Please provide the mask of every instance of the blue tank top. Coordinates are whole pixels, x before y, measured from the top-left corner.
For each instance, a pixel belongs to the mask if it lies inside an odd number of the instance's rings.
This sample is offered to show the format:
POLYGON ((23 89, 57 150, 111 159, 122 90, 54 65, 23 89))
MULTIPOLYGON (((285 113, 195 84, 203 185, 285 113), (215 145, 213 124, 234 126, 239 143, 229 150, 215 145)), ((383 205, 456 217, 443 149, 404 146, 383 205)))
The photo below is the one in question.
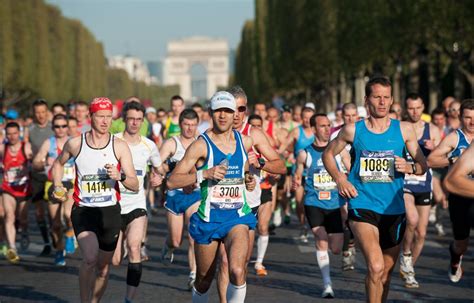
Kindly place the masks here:
POLYGON ((312 133, 310 137, 306 137, 303 126, 300 125, 299 128, 299 134, 298 138, 295 143, 294 148, 294 153, 296 158, 299 152, 299 151, 304 150, 304 149, 312 144, 314 140, 314 134, 312 133))
POLYGON ((339 196, 337 186, 336 184, 326 170, 322 161, 321 156, 326 147, 317 147, 313 144, 308 147, 305 150, 307 154, 306 165, 307 169, 305 187, 305 197, 304 204, 330 210, 339 208, 345 202, 342 197, 339 196))
POLYGON ((467 136, 463 133, 461 129, 457 129, 456 132, 458 137, 458 141, 456 146, 454 150, 448 155, 448 158, 455 158, 460 157, 464 150, 468 148, 471 142, 468 140, 467 136))
MULTIPOLYGON (((422 175, 406 174, 404 181, 406 191, 414 193, 424 193, 432 191, 432 176, 431 169, 429 169, 422 175)), ((417 141, 423 154, 426 158, 430 153, 431 151, 425 148, 424 140, 430 140, 430 128, 429 123, 425 122, 422 137, 417 141)), ((408 152, 406 152, 406 158, 409 163, 414 163, 412 158, 408 152)))
MULTIPOLYGON (((200 184, 201 196, 201 202, 197 212, 200 218, 207 222, 213 222, 217 223, 224 222, 238 218, 251 213, 251 209, 247 202, 245 190, 244 175, 244 166, 248 158, 245 148, 243 144, 241 134, 233 129, 233 133, 236 141, 236 145, 234 153, 230 156, 227 172, 223 180, 218 181, 209 180, 205 180, 200 184)), ((220 164, 227 157, 212 141, 205 132, 200 136, 205 140, 207 149, 207 157, 202 167, 196 168, 199 170, 209 169, 220 164)))
POLYGON ((358 192, 358 197, 349 200, 349 209, 366 209, 377 213, 390 215, 401 214, 405 212, 403 194, 404 174, 395 171, 394 162, 394 156, 403 157, 404 155, 405 145, 400 126, 400 121, 391 119, 389 128, 384 133, 378 134, 371 132, 367 127, 364 119, 355 123, 355 130, 353 146, 354 160, 348 179, 355 187, 358 192))

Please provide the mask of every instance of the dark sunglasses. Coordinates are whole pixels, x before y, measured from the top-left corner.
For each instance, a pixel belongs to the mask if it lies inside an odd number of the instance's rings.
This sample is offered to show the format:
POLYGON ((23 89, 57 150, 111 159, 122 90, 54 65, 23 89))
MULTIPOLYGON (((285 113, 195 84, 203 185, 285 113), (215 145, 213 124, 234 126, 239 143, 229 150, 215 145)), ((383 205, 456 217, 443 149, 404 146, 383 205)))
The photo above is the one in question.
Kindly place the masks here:
POLYGON ((240 112, 245 112, 247 109, 247 107, 245 106, 240 106, 236 109, 240 112))
POLYGON ((68 125, 54 125, 53 128, 57 129, 62 128, 68 128, 68 125))

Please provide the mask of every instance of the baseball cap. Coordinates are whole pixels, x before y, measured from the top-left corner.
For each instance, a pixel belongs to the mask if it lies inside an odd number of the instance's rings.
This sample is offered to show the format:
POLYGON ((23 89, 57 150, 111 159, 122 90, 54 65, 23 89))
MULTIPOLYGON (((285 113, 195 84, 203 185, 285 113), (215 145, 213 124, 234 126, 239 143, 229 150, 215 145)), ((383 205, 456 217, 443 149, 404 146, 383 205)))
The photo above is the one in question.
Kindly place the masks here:
POLYGON ((290 105, 286 104, 285 103, 282 107, 282 111, 285 112, 291 112, 291 108, 290 105))
POLYGON ((227 108, 236 111, 236 102, 234 96, 228 92, 224 91, 218 91, 212 96, 211 101, 211 108, 212 110, 216 110, 222 108, 227 108))
POLYGON ((145 112, 146 114, 150 113, 154 113, 156 114, 157 112, 155 108, 153 107, 148 107, 147 109, 146 107, 146 112, 145 112))
POLYGON ((111 100, 105 97, 98 97, 94 98, 89 107, 89 110, 91 114, 92 114, 100 110, 108 110, 113 111, 113 106, 111 100))
POLYGON ((311 102, 307 102, 304 107, 310 108, 314 110, 316 109, 314 103, 311 102))
POLYGON ((10 120, 14 120, 19 118, 19 112, 14 109, 8 109, 6 113, 5 114, 5 118, 10 120))

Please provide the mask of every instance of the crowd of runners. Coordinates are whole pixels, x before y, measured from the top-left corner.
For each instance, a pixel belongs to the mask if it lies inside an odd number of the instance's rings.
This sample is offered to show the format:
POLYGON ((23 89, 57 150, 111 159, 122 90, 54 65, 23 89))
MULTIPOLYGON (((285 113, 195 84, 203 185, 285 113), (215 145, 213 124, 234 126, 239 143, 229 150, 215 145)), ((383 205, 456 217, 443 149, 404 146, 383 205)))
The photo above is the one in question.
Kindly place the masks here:
POLYGON ((107 98, 99 97, 89 102, 75 102, 66 107, 59 103, 51 106, 43 99, 36 100, 32 106, 32 118, 22 116, 13 108, 6 109, 3 115, 0 152, 2 168, 2 192, 0 204, 0 253, 12 264, 22 263, 18 252, 27 251, 30 243, 28 213, 31 203, 35 209, 36 221, 44 243, 41 256, 54 256, 54 265, 65 266, 68 256, 79 248, 82 258, 79 273, 80 298, 82 302, 99 302, 106 289, 110 266, 128 259, 125 302, 132 302, 136 296, 143 269, 142 262, 148 260, 147 245, 160 246, 162 263, 173 264, 175 250, 181 246, 184 233, 188 235, 189 288, 193 302, 208 302, 209 290, 215 278, 220 302, 244 302, 246 295, 246 279, 249 263, 253 263, 256 275, 263 277, 269 274, 264 262, 273 229, 283 224, 290 224, 293 209, 300 229, 298 241, 308 243, 308 233, 313 233, 316 250, 316 263, 321 271, 322 298, 333 298, 338 294, 331 281, 330 254, 342 254, 342 271, 355 270, 355 253, 364 255, 367 269, 365 280, 367 300, 371 302, 381 302, 387 299, 392 271, 399 260, 400 273, 406 288, 419 288, 415 269, 422 252, 429 222, 434 224, 439 235, 445 235, 445 228, 452 228, 453 240, 445 252, 451 259, 447 267, 447 279, 456 284, 462 277, 462 257, 468 248, 470 230, 474 225, 474 148, 471 143, 474 135, 474 98, 460 101, 448 97, 429 115, 425 114, 424 102, 418 94, 409 94, 403 102, 393 102, 391 81, 383 77, 375 77, 366 84, 364 106, 346 102, 331 115, 322 112, 312 103, 272 106, 260 102, 249 106, 244 90, 238 86, 215 93, 205 106, 197 103, 187 108, 181 96, 172 96, 169 111, 144 106, 137 97, 126 98, 119 117, 114 118, 114 104, 107 98), (168 234, 164 243, 147 243, 148 216, 158 214, 157 209, 162 206, 166 209, 168 234), (449 207, 451 226, 445 226, 438 220, 439 212, 449 207))

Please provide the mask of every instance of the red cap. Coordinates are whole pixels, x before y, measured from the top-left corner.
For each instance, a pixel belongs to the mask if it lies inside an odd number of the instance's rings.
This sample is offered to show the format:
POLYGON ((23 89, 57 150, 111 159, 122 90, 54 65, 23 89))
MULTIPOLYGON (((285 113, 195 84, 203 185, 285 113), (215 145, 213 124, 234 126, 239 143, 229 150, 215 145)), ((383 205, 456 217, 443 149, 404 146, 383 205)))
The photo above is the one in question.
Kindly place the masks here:
POLYGON ((105 97, 97 97, 95 98, 94 98, 89 107, 90 114, 92 114, 100 110, 108 110, 113 111, 113 106, 111 100, 105 97))

